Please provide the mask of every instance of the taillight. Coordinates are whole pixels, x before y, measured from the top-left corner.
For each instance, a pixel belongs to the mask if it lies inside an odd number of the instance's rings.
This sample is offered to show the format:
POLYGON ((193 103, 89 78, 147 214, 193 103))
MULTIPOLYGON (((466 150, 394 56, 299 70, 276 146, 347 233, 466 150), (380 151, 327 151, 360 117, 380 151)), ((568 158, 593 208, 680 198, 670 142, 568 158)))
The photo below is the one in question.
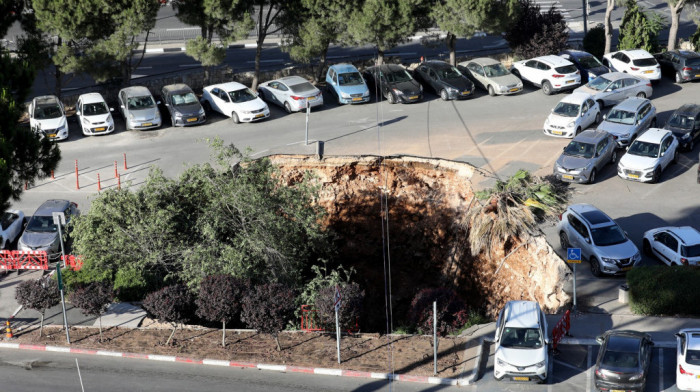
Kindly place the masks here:
POLYGON ((692 71, 692 68, 688 67, 684 67, 683 66, 682 71, 692 71))
POLYGON ((630 67, 630 69, 634 71, 638 71, 640 69, 636 67, 630 67))
POLYGON ((681 264, 686 265, 688 265, 688 260, 686 258, 682 258, 680 259, 681 263, 681 264))
POLYGON ((618 136, 617 135, 613 135, 613 139, 616 140, 618 139, 618 136))
POLYGON ((566 75, 557 74, 553 74, 552 77, 557 78, 561 78, 565 76, 566 75))
POLYGON ((580 74, 580 71, 576 71, 575 74, 578 74, 576 75, 580 74))
POLYGON ((603 372, 599 369, 596 369, 595 372, 595 374, 599 377, 603 379, 606 379, 606 377, 603 372))
POLYGON ((652 84, 650 83, 645 84, 649 87, 652 87, 652 84))
POLYGON ((679 363, 679 370, 680 374, 685 375, 694 376, 694 374, 690 372, 684 370, 682 366, 679 363))
POLYGON ((304 99, 304 97, 295 96, 291 95, 293 96, 289 96, 296 101, 304 99))

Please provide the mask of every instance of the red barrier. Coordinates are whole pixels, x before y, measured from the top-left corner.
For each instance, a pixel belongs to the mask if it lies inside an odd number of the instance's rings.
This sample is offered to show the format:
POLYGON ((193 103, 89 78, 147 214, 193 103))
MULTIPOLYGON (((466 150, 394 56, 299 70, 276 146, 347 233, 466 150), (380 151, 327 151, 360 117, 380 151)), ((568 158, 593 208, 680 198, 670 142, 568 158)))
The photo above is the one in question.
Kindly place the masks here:
POLYGON ((12 254, 12 251, 7 250, 3 250, 1 251, 0 252, 0 270, 13 270, 14 268, 14 258, 12 254))
POLYGON ((316 311, 311 305, 302 305, 301 308, 302 313, 301 322, 301 330, 305 332, 324 331, 324 329, 314 325, 314 318, 316 311))
POLYGON ((556 350, 559 342, 565 335, 569 337, 570 323, 570 312, 571 311, 567 310, 561 319, 557 323, 553 329, 552 334, 552 344, 553 350, 556 350))
POLYGON ((15 269, 40 270, 48 270, 48 259, 46 251, 13 251, 14 261, 15 265, 15 269))
POLYGON ((60 260, 64 261, 64 265, 74 271, 77 271, 81 269, 83 264, 83 260, 81 255, 77 256, 73 255, 67 255, 66 257, 62 256, 60 260))

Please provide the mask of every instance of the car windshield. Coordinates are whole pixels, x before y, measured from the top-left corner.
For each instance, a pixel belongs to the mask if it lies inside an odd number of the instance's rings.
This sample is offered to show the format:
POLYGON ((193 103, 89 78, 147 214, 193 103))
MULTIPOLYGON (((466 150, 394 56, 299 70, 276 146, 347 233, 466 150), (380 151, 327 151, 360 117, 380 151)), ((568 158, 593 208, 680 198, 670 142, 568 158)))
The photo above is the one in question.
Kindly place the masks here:
POLYGON ((563 66, 555 68, 555 71, 562 74, 569 74, 576 73, 577 71, 576 67, 573 65, 565 65, 567 66, 563 66))
POLYGON ((633 64, 636 66, 641 66, 639 67, 648 66, 653 66, 657 64, 657 62, 655 58, 651 57, 650 58, 646 58, 633 60, 633 64))
POLYGON ((56 232, 57 228, 53 221, 53 216, 33 216, 29 221, 25 230, 25 231, 30 232, 56 232))
POLYGON ((172 101, 175 106, 179 106, 190 105, 195 103, 198 102, 197 98, 193 92, 186 92, 188 93, 174 94, 172 96, 172 101))
POLYGON ((127 98, 128 105, 128 109, 135 110, 151 108, 155 107, 155 103, 151 95, 148 96, 132 97, 127 98))
POLYGON ((389 83, 399 83, 408 82, 412 80, 412 77, 404 70, 401 70, 397 71, 392 71, 385 74, 386 78, 389 83))
POLYGON ((598 246, 608 246, 622 243, 627 240, 625 235, 623 231, 615 224, 612 225, 596 228, 591 229, 591 232, 593 243, 598 246))
POLYGON ((635 112, 623 111, 625 110, 612 109, 606 118, 606 121, 616 123, 631 125, 633 125, 635 121, 635 112))
POLYGON ((637 368, 639 361, 639 354, 635 352, 631 352, 611 351, 609 350, 605 352, 601 364, 607 367, 622 368, 637 368))
POLYGON ((339 85, 363 85, 363 79, 359 72, 350 72, 348 73, 338 74, 339 85))
POLYGON ((579 63, 586 69, 594 68, 603 66, 599 60, 593 56, 587 56, 579 58, 578 59, 579 63))
POLYGON ((98 102, 94 103, 83 104, 83 115, 87 116, 108 114, 109 110, 104 102, 98 102))
POLYGON ((63 113, 58 105, 47 105, 45 106, 37 106, 35 110, 34 117, 39 120, 51 119, 55 118, 59 118, 63 116, 63 113))
POLYGON ((688 349, 686 352, 686 363, 690 364, 691 365, 700 365, 700 350, 692 350, 688 349))
POLYGON ((509 74, 509 72, 502 64, 498 63, 499 64, 488 65, 484 66, 484 70, 486 78, 487 77, 495 77, 504 76, 509 74))
POLYGON ((257 98, 256 94, 248 88, 243 88, 245 89, 237 90, 229 92, 229 95, 233 103, 241 103, 251 101, 257 98))
POLYGON ((611 81, 603 76, 600 76, 590 81, 587 85, 588 87, 598 91, 604 91, 611 83, 611 81))
POLYGON ((669 120, 668 125, 673 127, 685 129, 693 129, 694 121, 693 117, 681 114, 673 114, 669 120))
POLYGON ((629 148, 627 152, 632 155, 655 158, 659 155, 660 146, 659 144, 635 140, 629 148))
POLYGON ((582 157, 589 159, 593 157, 595 148, 594 144, 583 143, 575 140, 570 142, 564 150, 565 155, 582 157))
POLYGON ((301 82, 301 83, 290 85, 289 88, 293 93, 298 93, 296 94, 304 93, 310 91, 314 91, 315 87, 311 84, 308 82, 301 82))
POLYGON ((700 257, 700 244, 696 244, 696 245, 687 246, 683 245, 681 247, 681 255, 685 257, 700 257))
POLYGON ((458 70, 452 67, 443 67, 439 69, 438 68, 437 72, 440 78, 443 79, 453 79, 461 77, 462 75, 458 70))
POLYGON ((553 113, 566 117, 577 117, 579 113, 580 105, 578 104, 564 102, 560 102, 553 110, 553 113))
POLYGON ((508 348, 537 349, 543 347, 543 343, 539 328, 514 328, 505 327, 501 338, 500 345, 501 347, 508 348))

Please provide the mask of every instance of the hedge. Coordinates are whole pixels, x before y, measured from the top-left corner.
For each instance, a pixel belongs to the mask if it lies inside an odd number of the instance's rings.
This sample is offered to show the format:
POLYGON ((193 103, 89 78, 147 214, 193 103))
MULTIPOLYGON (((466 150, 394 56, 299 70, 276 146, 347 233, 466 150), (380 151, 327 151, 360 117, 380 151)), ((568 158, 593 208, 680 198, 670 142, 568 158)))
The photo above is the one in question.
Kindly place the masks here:
POLYGON ((677 315, 700 316, 700 309, 697 305, 700 301, 700 290, 697 289, 700 282, 700 268, 688 266, 647 266, 634 268, 626 274, 629 287, 631 309, 637 314, 652 315, 677 315))

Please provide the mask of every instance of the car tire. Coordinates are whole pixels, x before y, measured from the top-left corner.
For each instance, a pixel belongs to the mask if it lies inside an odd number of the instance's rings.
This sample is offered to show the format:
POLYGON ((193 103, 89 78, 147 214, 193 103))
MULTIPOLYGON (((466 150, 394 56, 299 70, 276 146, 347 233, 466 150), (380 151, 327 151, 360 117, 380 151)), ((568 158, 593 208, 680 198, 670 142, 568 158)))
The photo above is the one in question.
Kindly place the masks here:
POLYGON ((567 234, 563 231, 561 231, 559 235, 561 249, 565 250, 570 247, 570 242, 569 242, 567 234))
POLYGON ((661 171, 659 167, 657 167, 654 171, 654 173, 650 182, 653 183, 658 183, 660 179, 661 175, 661 171))
POLYGON ((636 96, 639 98, 646 98, 646 94, 643 92, 639 92, 636 96))
POLYGON ((600 123, 601 115, 599 111, 597 114, 596 112, 595 120, 595 124, 599 124, 600 123))
POLYGON ((650 128, 655 128, 657 124, 657 121, 655 117, 654 120, 653 118, 650 124, 650 128))
POLYGON ((239 124, 240 122, 240 120, 236 112, 235 111, 231 113, 231 117, 234 124, 239 124))
POLYGON ((673 161, 672 159, 672 164, 677 164, 678 162, 678 152, 677 148, 674 152, 673 161))
POLYGON ((172 117, 171 115, 171 126, 174 127, 176 123, 176 121, 175 117, 172 117))
POLYGON ((449 100, 449 96, 446 90, 444 89, 443 88, 440 92, 440 96, 443 101, 445 101, 449 100))
POLYGON ((577 127, 575 131, 574 136, 575 137, 581 133, 581 128, 579 127, 577 127))
POLYGON ((488 85, 487 90, 488 90, 488 94, 491 96, 495 96, 496 94, 494 89, 492 85, 488 85))
POLYGON ((590 261, 591 268, 591 272, 594 277, 601 277, 602 273, 600 268, 600 264, 596 257, 591 257, 589 261, 590 261))
POLYGON ((518 70, 517 69, 513 69, 511 72, 514 76, 518 77, 522 82, 522 78, 518 70))
POLYGON ((389 104, 395 104, 397 101, 392 92, 389 92, 386 97, 387 100, 389 104))
POLYGON ((615 148, 612 154, 610 162, 611 164, 615 164, 617 161, 617 149, 615 148))
POLYGON ((684 81, 681 76, 679 72, 676 72, 675 75, 675 83, 679 84, 684 82, 684 81))
POLYGON ((597 172, 595 168, 591 171, 588 181, 588 184, 592 184, 595 182, 596 178, 596 176, 597 172))
POLYGON ((206 113, 210 113, 212 112, 212 108, 210 103, 208 100, 204 100, 204 101, 202 104, 203 107, 206 113))
POLYGON ((689 142, 687 147, 688 151, 692 151, 693 150, 695 145, 694 144, 694 140, 692 137, 690 142, 689 142))
POLYGON ((542 92, 546 95, 551 95, 552 93, 552 87, 550 82, 548 81, 544 81, 542 84, 542 92))
POLYGON ((599 101, 595 101, 598 103, 600 111, 601 110, 603 110, 605 106, 605 104, 603 100, 597 100, 599 101))
POLYGON ((648 256, 653 256, 653 254, 650 243, 647 239, 644 239, 643 242, 643 253, 648 256))
POLYGON ((285 102, 284 104, 284 108, 286 112, 291 114, 292 112, 291 106, 290 106, 288 102, 285 102))

